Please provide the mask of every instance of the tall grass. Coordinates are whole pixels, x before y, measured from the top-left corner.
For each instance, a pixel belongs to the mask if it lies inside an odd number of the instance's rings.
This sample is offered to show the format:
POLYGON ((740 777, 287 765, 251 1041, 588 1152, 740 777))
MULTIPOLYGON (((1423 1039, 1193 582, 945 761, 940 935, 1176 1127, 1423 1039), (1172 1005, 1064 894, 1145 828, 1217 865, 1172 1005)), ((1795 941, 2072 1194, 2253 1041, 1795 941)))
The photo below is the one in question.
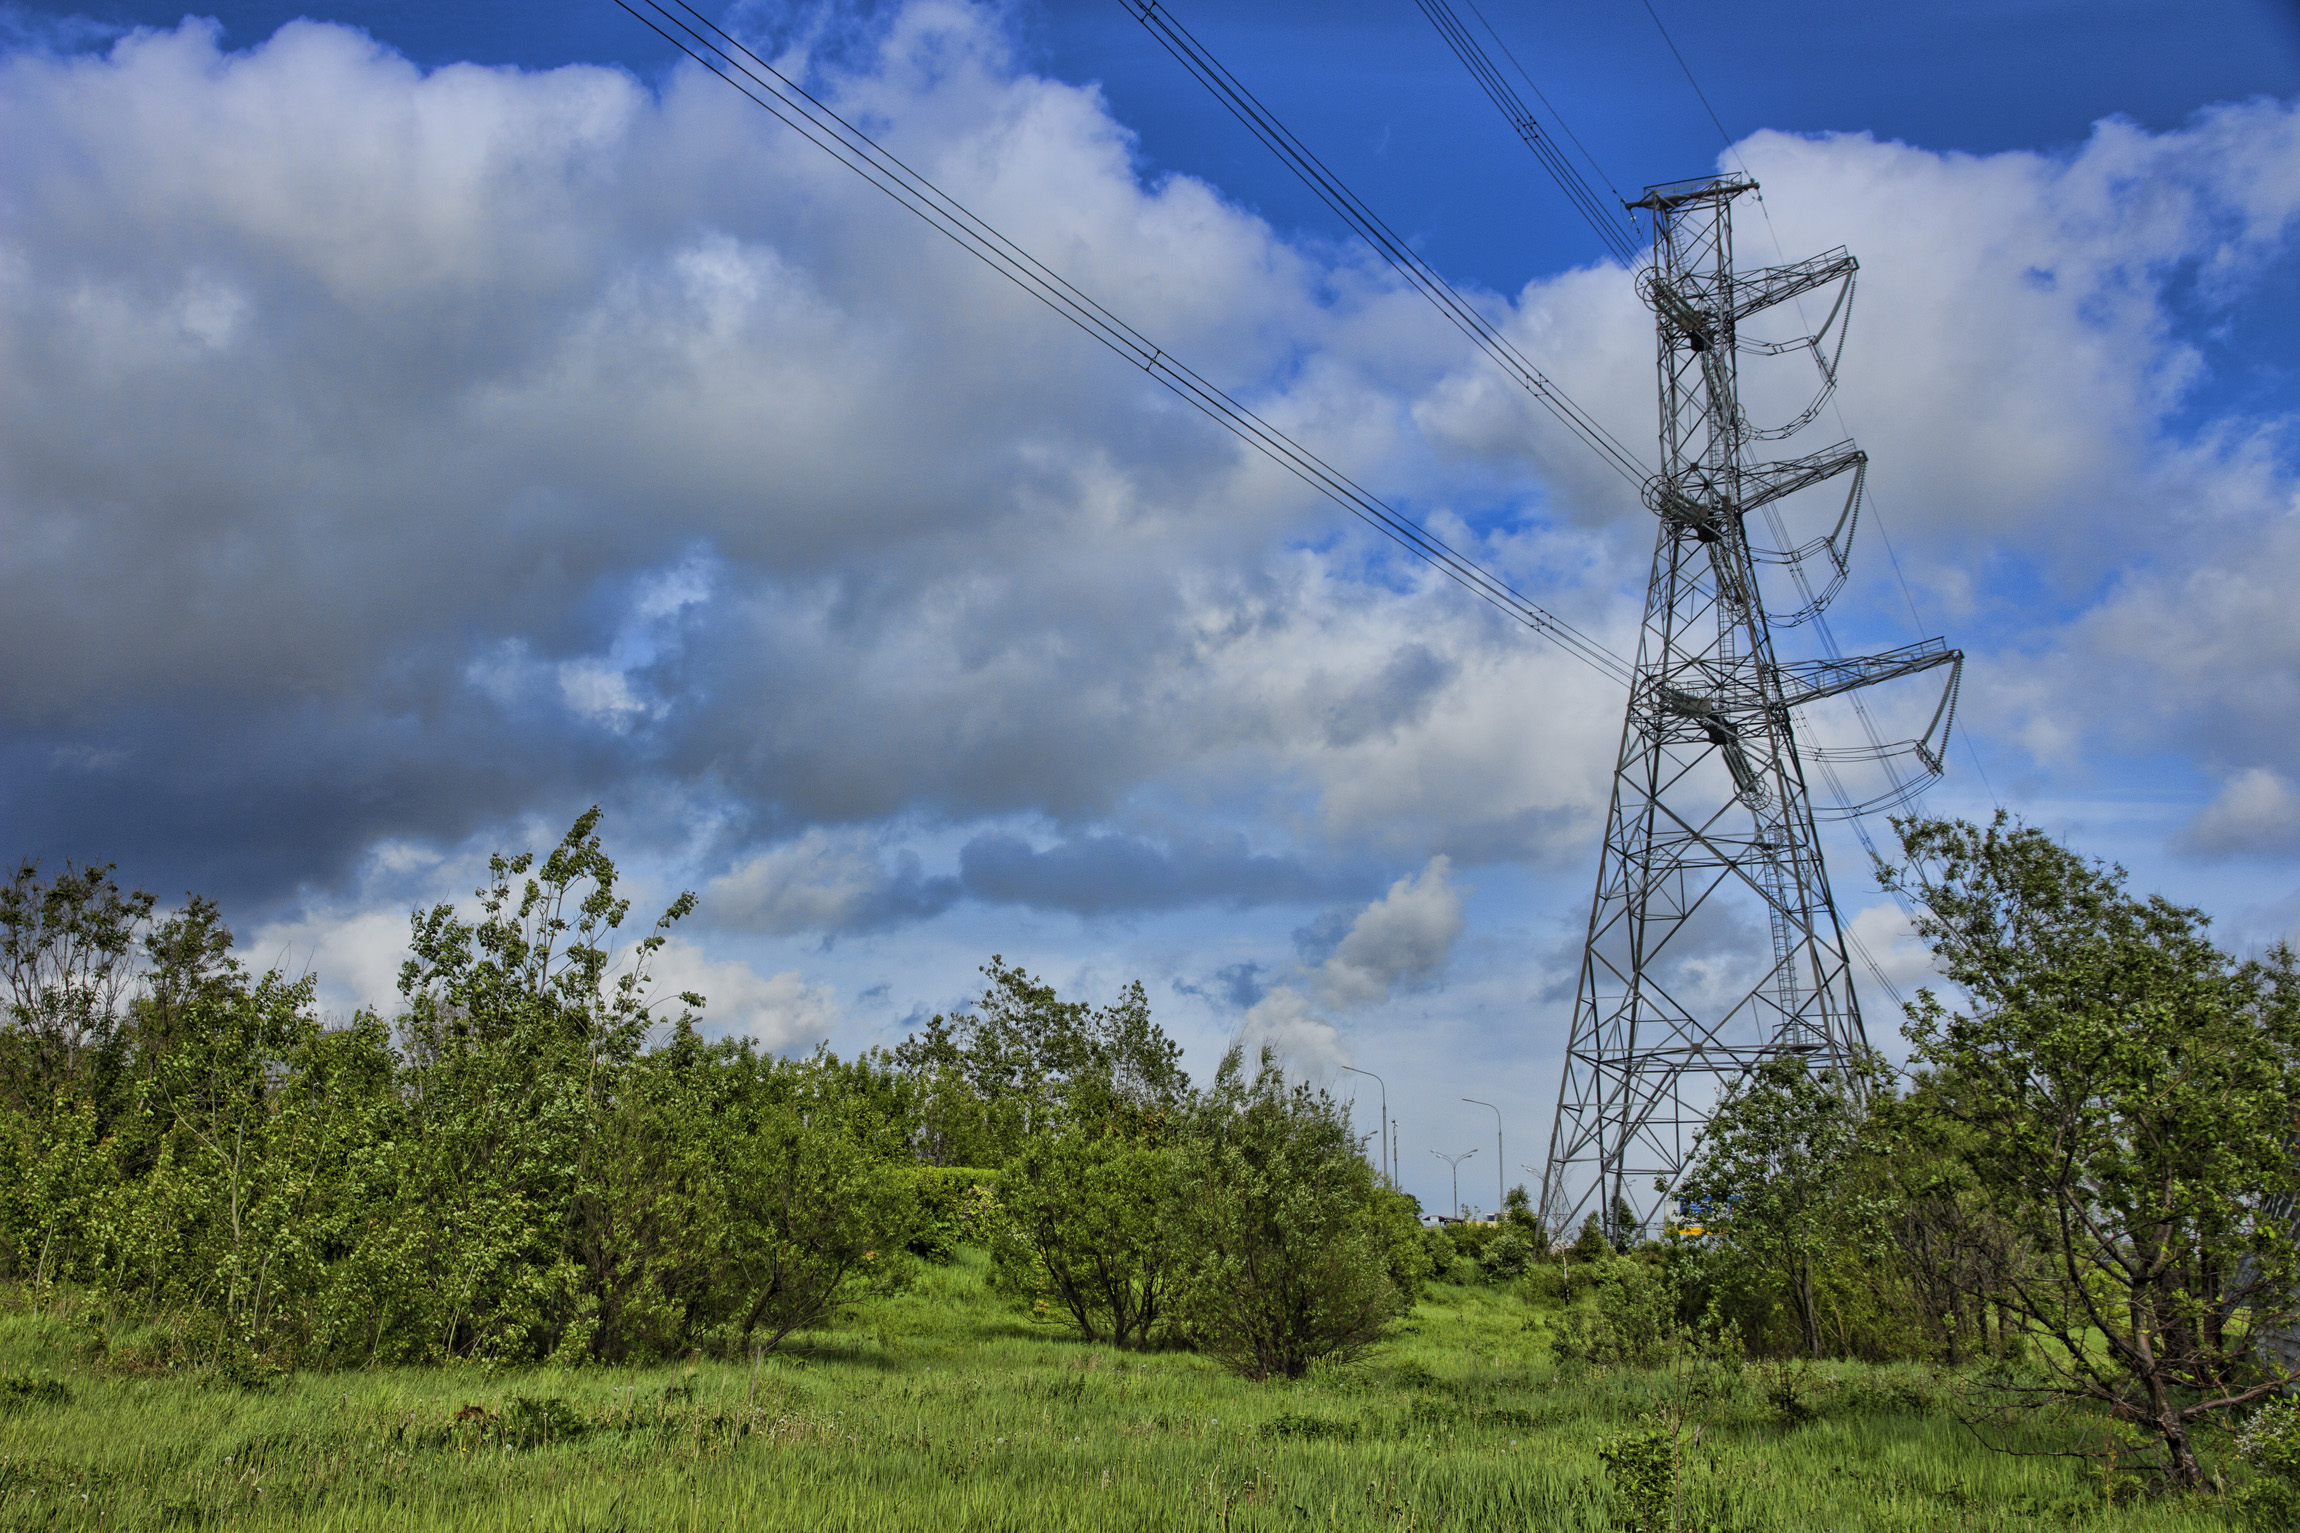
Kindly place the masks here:
MULTIPOLYGON (((1686 1389, 1667 1371, 1558 1377, 1519 1298, 1496 1289, 1439 1287, 1402 1333, 1359 1362, 1292 1385, 1250 1385, 1186 1353, 1121 1354, 1075 1342, 1012 1312, 984 1289, 980 1254, 967 1252, 905 1294, 867 1304, 842 1327, 754 1365, 496 1372, 480 1368, 298 1375, 248 1388, 217 1378, 125 1374, 80 1366, 74 1327, 23 1311, 0 1318, 0 1374, 62 1377, 69 1399, 0 1398, 0 1528, 477 1529, 1049 1530, 1054 1529, 1606 1529, 1618 1510, 1597 1447, 1686 1389)), ((2213 1501, 2116 1500, 2095 1461, 1992 1452, 1942 1404, 1939 1383, 1919 1368, 1822 1368, 1799 1383, 1814 1419, 1791 1426, 1757 1383, 1713 1387, 1686 1419, 1684 1525, 1723 1529, 2206 1529, 2226 1526, 2213 1501)), ((2099 1435, 2073 1419, 2034 1426, 2029 1446, 2080 1449, 2099 1435)))

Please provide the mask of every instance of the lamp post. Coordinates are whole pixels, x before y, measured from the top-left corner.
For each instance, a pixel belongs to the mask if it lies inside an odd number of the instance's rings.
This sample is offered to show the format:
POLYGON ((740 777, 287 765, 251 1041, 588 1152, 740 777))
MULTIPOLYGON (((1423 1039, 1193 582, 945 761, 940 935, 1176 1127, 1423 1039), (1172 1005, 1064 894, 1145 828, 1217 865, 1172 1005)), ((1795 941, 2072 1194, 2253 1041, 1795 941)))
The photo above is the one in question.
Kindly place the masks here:
POLYGON ((1505 1182, 1505 1162, 1503 1154, 1502 1117, 1500 1109, 1494 1104, 1464 1097, 1462 1100, 1473 1105, 1485 1105, 1496 1113, 1497 1127, 1497 1200, 1495 1207, 1495 1220, 1499 1220, 1503 1203, 1506 1199, 1505 1182))
POLYGON ((1340 1070, 1346 1073, 1360 1074, 1376 1080, 1380 1092, 1381 1114, 1378 1125, 1382 1136, 1383 1152, 1383 1174, 1394 1190, 1396 1183, 1394 1172, 1395 1155, 1392 1151, 1389 1133, 1389 1119, 1386 1108, 1386 1083, 1375 1073, 1358 1067, 1340 1066, 1340 1070))
POLYGON ((1458 1220, 1461 1216, 1462 1207, 1458 1193, 1458 1167, 1461 1161, 1474 1156, 1477 1151, 1473 1149, 1457 1155, 1448 1155, 1442 1152, 1431 1150, 1432 1155, 1448 1162, 1453 1174, 1454 1215, 1458 1220))

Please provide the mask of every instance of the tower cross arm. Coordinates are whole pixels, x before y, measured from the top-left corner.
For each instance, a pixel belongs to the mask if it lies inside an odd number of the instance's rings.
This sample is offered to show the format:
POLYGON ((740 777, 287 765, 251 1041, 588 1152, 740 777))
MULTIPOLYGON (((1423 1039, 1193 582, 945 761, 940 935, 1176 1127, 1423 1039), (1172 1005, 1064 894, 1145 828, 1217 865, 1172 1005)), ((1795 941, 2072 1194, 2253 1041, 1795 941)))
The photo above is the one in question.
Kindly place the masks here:
POLYGON ((1858 271, 1858 262, 1846 249, 1842 247, 1794 263, 1733 274, 1731 315, 1735 322, 1843 279, 1858 271))
POLYGON ((1800 458, 1755 465, 1741 472, 1741 495, 1737 509, 1744 514, 1867 463, 1867 455, 1850 441, 1842 441, 1818 452, 1800 458))
POLYGON ((1785 704, 1796 707, 1897 678, 1947 666, 1962 668, 1963 651, 1949 649, 1941 638, 1933 638, 1877 655, 1821 659, 1785 663, 1778 668, 1785 704))

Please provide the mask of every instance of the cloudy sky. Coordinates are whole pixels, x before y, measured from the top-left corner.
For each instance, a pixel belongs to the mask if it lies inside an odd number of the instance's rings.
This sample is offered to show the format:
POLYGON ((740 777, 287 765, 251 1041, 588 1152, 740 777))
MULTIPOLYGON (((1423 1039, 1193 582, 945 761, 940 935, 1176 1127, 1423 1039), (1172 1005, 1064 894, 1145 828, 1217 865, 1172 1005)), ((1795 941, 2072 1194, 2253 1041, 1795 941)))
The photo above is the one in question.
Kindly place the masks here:
MULTIPOLYGON (((1272 1038, 1321 1079, 1348 1062, 1385 1075, 1410 1189, 1444 1202, 1437 1151, 1479 1147, 1463 1195, 1493 1198, 1490 1098, 1505 1110, 1508 1180, 1541 1160, 1622 700, 1613 684, 1433 579, 705 74, 612 5, 233 4, 207 20, 128 0, 86 12, 0 6, 0 787, 11 854, 115 861, 131 882, 224 898, 253 958, 319 972, 331 1008, 388 1002, 411 905, 469 894, 488 850, 546 844, 590 802, 645 900, 703 896, 665 971, 710 995, 712 1025, 788 1048, 882 1044, 969 995, 994 951, 1092 1000, 1139 976, 1201 1070, 1238 1034, 1272 1038)), ((1656 0, 1707 106, 1640 4, 1486 6, 1513 53, 1618 188, 1744 166, 1764 187, 1743 215, 1744 260, 1850 246, 1863 265, 1839 408, 1872 458, 1870 515, 1833 622, 1848 648, 1943 634, 1970 653, 1961 739, 1935 812, 2017 811, 2207 910, 2247 950, 2300 930, 2300 371, 2300 9, 2270 1, 1849 7, 1785 0, 1722 11, 1656 0)), ((1619 650, 1633 645, 1651 515, 1322 211, 1110 0, 994 6, 915 0, 866 8, 745 5, 729 21, 976 212, 1198 371, 1619 650)), ((1409 3, 1176 4, 1173 12, 1618 437, 1652 441, 1651 316, 1409 3)), ((1841 905, 1896 986, 1923 974, 1849 831, 1828 833, 1841 905)), ((1891 997, 1870 987, 1871 1033, 1891 1037, 1891 997)))

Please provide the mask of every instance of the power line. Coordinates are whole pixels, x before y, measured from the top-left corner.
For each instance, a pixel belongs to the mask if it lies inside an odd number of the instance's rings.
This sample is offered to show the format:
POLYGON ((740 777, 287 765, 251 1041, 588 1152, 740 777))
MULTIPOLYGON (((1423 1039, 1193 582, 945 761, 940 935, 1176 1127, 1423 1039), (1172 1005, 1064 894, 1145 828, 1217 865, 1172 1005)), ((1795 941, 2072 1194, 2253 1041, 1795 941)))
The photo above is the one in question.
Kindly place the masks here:
POLYGON ((1474 594, 1624 686, 1632 674, 1628 663, 1594 639, 1514 590, 1508 583, 1374 496, 1166 352, 1006 237, 682 0, 617 0, 618 5, 678 49, 1016 285, 1137 366, 1247 443, 1474 594))
POLYGON ((1713 107, 1699 85, 1688 63, 1666 28, 1650 0, 1641 1, 1710 119, 1730 149, 1732 141, 1713 107))
MULTIPOLYGON (((1632 223, 1608 204, 1566 158, 1445 0, 1416 0, 1420 8, 1524 142, 1549 171, 1562 190, 1611 251, 1624 265, 1635 265, 1640 250, 1632 223)), ((1611 201, 1617 206, 1622 200, 1616 192, 1611 201)))
MULTIPOLYGON (((1639 458, 1589 413, 1564 394, 1495 326, 1369 208, 1156 0, 1123 0, 1126 6, 1173 56, 1411 284, 1572 432, 1632 484, 1641 485, 1650 473, 1639 458)), ((1558 163, 1568 175, 1572 169, 1559 157, 1558 163)), ((1634 259, 1635 248, 1624 259, 1634 259)))
POLYGON ((1596 173, 1616 201, 1626 204, 1628 200, 1620 192, 1591 153, 1541 89, 1498 31, 1473 0, 1465 0, 1469 8, 1525 82, 1596 173))

